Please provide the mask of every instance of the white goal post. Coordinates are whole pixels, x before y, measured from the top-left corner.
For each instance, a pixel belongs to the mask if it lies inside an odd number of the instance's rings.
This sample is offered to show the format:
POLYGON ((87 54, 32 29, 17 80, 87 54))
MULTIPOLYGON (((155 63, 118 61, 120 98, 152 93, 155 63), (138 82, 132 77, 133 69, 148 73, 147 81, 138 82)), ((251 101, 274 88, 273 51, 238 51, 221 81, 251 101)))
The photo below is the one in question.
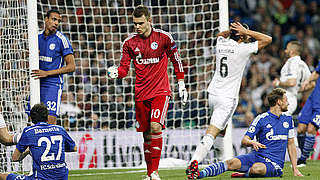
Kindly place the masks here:
MULTIPOLYGON (((30 73, 29 69, 38 69, 37 65, 30 61, 38 59, 37 35, 27 35, 27 26, 31 32, 37 32, 43 29, 45 13, 50 9, 57 9, 61 12, 62 20, 59 30, 68 37, 73 47, 76 64, 76 72, 64 75, 64 91, 62 96, 61 113, 57 123, 65 127, 77 143, 80 150, 76 153, 67 154, 67 161, 70 169, 140 167, 144 166, 142 146, 142 135, 135 130, 134 89, 135 75, 133 65, 127 77, 121 80, 114 80, 107 78, 106 71, 107 67, 120 63, 120 50, 123 40, 133 31, 132 12, 137 5, 144 4, 149 8, 152 15, 153 26, 171 33, 176 42, 185 70, 185 80, 189 98, 186 106, 182 107, 178 92, 177 82, 170 62, 168 69, 169 79, 173 93, 169 107, 164 134, 164 143, 160 167, 181 166, 186 166, 201 139, 210 120, 211 111, 207 103, 208 96, 206 90, 212 78, 214 70, 214 43, 217 33, 228 28, 228 1, 220 0, 156 0, 152 1, 146 0, 129 1, 125 0, 74 0, 70 1, 54 0, 0 0, 1 7, 6 4, 6 10, 0 9, 0 23, 1 41, 5 41, 2 35, 6 30, 5 21, 12 23, 5 14, 9 11, 18 11, 24 8, 23 33, 11 35, 14 41, 21 40, 20 35, 24 35, 23 43, 25 46, 18 49, 23 55, 21 59, 11 58, 10 63, 24 62, 26 66, 18 68, 1 69, 1 81, 9 81, 3 72, 13 73, 30 73), (27 16, 26 4, 30 4, 37 1, 36 8, 34 4, 27 16), (22 7, 9 7, 9 1, 15 2, 22 7), (31 22, 31 18, 37 20, 38 26, 31 22), (36 51, 28 53, 29 48, 36 51)), ((211 151, 202 163, 208 164, 214 161, 231 157, 233 153, 231 130, 232 124, 230 124, 222 145, 215 144, 216 149, 211 151)), ((2 112, 9 114, 11 113, 2 111, 10 104, 14 104, 14 94, 9 94, 11 86, 0 83, 6 88, 1 88, 1 93, 5 93, 8 100, 1 104, 2 112)), ((27 103, 25 99, 16 106, 22 107, 14 112, 24 115, 19 119, 6 117, 7 122, 17 123, 26 122, 23 106, 27 103)), ((30 85, 31 93, 28 85, 21 84, 20 89, 27 89, 19 95, 24 98, 30 94, 33 100, 33 88, 39 85, 30 85)), ((0 44, 1 52, 15 53, 13 47, 0 44)), ((0 55, 2 68, 6 57, 0 55)), ((29 75, 25 82, 31 83, 29 75)), ((24 170, 28 170, 26 164, 24 170)), ((20 13, 18 18, 23 17, 20 13)))

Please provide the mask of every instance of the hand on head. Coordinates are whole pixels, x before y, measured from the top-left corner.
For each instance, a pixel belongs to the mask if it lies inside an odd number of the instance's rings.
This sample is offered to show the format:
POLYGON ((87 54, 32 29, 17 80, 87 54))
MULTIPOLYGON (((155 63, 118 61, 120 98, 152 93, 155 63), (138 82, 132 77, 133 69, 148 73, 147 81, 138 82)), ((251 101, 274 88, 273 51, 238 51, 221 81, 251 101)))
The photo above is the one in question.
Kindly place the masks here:
POLYGON ((231 30, 233 30, 237 31, 237 34, 235 35, 241 35, 239 36, 243 35, 247 35, 247 30, 246 28, 242 26, 242 24, 238 22, 233 22, 235 23, 231 23, 231 30))

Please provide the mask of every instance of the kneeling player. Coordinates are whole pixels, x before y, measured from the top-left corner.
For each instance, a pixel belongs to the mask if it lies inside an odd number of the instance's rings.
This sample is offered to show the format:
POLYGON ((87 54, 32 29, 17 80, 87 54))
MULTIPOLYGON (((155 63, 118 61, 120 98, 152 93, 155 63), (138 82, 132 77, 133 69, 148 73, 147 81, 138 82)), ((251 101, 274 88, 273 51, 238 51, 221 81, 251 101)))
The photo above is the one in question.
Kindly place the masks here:
POLYGON ((12 161, 20 161, 30 153, 32 157, 33 161, 33 168, 32 166, 33 175, 29 176, 14 174, 0 174, 0 180, 22 180, 44 179, 48 180, 61 179, 61 180, 68 179, 68 172, 67 165, 65 161, 65 152, 73 152, 77 151, 75 143, 64 129, 63 127, 55 125, 48 124, 48 112, 47 107, 43 104, 37 104, 31 109, 30 116, 32 121, 35 125, 27 127, 24 129, 20 139, 12 156, 12 161))
POLYGON ((188 179, 199 179, 205 177, 216 176, 226 171, 239 171, 243 173, 233 173, 231 177, 277 177, 282 175, 282 169, 284 166, 285 155, 287 146, 293 170, 294 176, 303 176, 297 168, 296 148, 294 142, 294 127, 292 117, 281 113, 288 111, 288 102, 284 90, 280 88, 276 88, 267 97, 270 105, 270 109, 269 111, 259 115, 254 119, 244 137, 241 143, 245 146, 252 146, 255 151, 245 155, 236 156, 235 158, 222 162, 214 163, 199 172, 198 168, 198 164, 196 161, 192 162, 193 171, 192 176, 188 176, 188 179), (251 140, 256 136, 257 141, 251 140))

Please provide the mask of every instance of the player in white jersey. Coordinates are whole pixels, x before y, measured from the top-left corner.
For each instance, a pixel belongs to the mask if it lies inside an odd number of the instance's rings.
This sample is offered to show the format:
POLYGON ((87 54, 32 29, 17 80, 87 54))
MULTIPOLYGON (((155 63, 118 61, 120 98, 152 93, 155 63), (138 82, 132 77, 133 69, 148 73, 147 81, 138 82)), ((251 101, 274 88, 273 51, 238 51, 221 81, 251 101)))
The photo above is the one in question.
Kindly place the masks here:
MULTIPOLYGON (((205 135, 198 146, 190 162, 196 161, 200 163, 207 154, 211 148, 216 137, 221 131, 225 129, 227 122, 231 120, 233 114, 237 106, 240 87, 243 73, 245 66, 249 60, 250 55, 257 52, 260 49, 266 46, 272 42, 272 38, 270 36, 254 31, 248 29, 238 22, 231 24, 231 30, 224 31, 217 34, 216 55, 216 70, 212 80, 208 88, 209 98, 209 105, 213 110, 213 111, 209 125, 205 135), (251 37, 257 40, 254 42, 248 42, 250 36, 251 37)), ((193 168, 190 164, 186 171, 186 174, 191 177, 193 172, 193 168)))
POLYGON ((285 53, 288 58, 281 70, 280 76, 280 80, 276 78, 272 83, 274 87, 278 87, 278 86, 283 88, 287 91, 287 95, 289 103, 289 107, 287 111, 288 115, 292 115, 295 111, 297 107, 297 95, 303 81, 304 82, 311 74, 311 73, 306 63, 302 60, 301 59, 300 55, 302 51, 302 49, 301 44, 297 41, 292 41, 287 44, 286 50, 285 48, 285 53))

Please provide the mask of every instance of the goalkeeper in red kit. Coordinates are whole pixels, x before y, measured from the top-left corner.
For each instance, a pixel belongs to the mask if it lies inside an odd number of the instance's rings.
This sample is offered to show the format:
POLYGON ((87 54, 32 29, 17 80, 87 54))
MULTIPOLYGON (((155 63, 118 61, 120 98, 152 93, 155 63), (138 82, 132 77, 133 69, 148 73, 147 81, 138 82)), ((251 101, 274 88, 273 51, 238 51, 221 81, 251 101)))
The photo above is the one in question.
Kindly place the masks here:
POLYGON ((165 123, 171 92, 167 71, 168 63, 168 58, 172 62, 178 82, 179 90, 179 95, 182 99, 182 105, 186 103, 188 94, 185 87, 183 66, 174 41, 170 33, 151 27, 152 21, 148 8, 141 5, 136 7, 133 13, 133 21, 136 33, 130 34, 128 38, 123 42, 122 49, 122 56, 119 67, 112 67, 108 68, 108 75, 112 78, 124 78, 127 74, 132 60, 134 64, 136 75, 135 92, 136 122, 136 128, 138 132, 143 132, 144 144, 144 153, 147 166, 147 175, 146 180, 160 180, 158 169, 162 148, 163 137, 162 136, 162 129, 165 128, 165 123))

